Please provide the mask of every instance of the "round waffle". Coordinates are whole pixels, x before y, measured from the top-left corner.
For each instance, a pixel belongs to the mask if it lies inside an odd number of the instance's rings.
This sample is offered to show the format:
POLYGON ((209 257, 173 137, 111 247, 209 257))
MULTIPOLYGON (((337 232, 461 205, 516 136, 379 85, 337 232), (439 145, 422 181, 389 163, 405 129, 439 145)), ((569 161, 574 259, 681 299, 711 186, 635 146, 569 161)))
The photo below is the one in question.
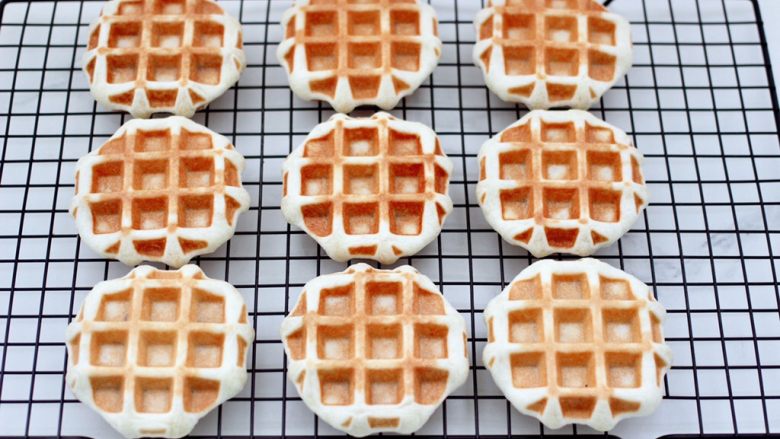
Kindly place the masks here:
POLYGON ((392 109, 403 97, 413 93, 433 71, 441 54, 442 43, 438 36, 437 21, 433 8, 416 0, 371 0, 358 2, 350 0, 299 0, 282 17, 285 36, 278 49, 277 56, 289 75, 290 88, 300 97, 307 100, 323 100, 328 102, 339 112, 349 112, 359 105, 376 105, 387 110, 392 109))
POLYGON ((451 212, 453 205, 448 193, 449 178, 452 171, 452 163, 443 152, 438 138, 434 132, 422 124, 399 120, 386 113, 378 113, 370 118, 352 118, 339 114, 314 128, 302 146, 291 153, 284 164, 282 212, 290 223, 302 228, 322 246, 332 259, 343 262, 353 258, 373 259, 388 264, 418 252, 439 234, 446 216, 451 212))
POLYGON ((543 109, 554 107, 588 108, 629 71, 632 63, 632 47, 629 23, 621 16, 611 13, 595 0, 493 0, 488 2, 488 7, 478 13, 475 23, 478 40, 474 48, 474 61, 482 70, 488 87, 503 100, 521 103, 532 109, 543 109))
POLYGON ((76 319, 67 327, 66 338, 69 360, 66 380, 75 396, 96 411, 114 428, 127 438, 146 436, 175 438, 187 435, 201 417, 240 391, 246 382, 247 374, 245 363, 249 346, 254 342, 254 331, 247 321, 246 305, 238 291, 228 283, 207 278, 198 266, 188 265, 177 271, 162 271, 149 266, 138 267, 122 278, 101 282, 87 295, 76 319))
POLYGON ((648 286, 627 273, 594 259, 583 259, 578 261, 563 262, 548 260, 538 262, 523 270, 502 293, 490 302, 484 312, 488 330, 488 341, 483 353, 483 361, 498 386, 514 407, 523 413, 537 418, 549 428, 558 428, 565 424, 578 423, 603 431, 613 428, 621 419, 650 414, 661 401, 663 377, 671 364, 671 350, 665 343, 662 331, 665 310, 654 298, 648 286))
POLYGON ((97 101, 109 108, 127 111, 137 118, 147 118, 153 113, 162 112, 191 117, 195 112, 220 96, 230 87, 237 82, 245 63, 240 23, 224 12, 216 2, 209 0, 113 0, 106 2, 99 18, 91 27, 89 40, 83 63, 92 94, 97 101))
POLYGON ((240 175, 245 161, 226 138, 182 117, 170 117, 165 119, 142 120, 136 119, 125 123, 104 145, 80 159, 76 166, 76 187, 70 210, 75 218, 80 236, 91 248, 105 257, 117 259, 129 265, 135 265, 145 260, 161 262, 178 268, 196 255, 213 252, 233 235, 239 213, 248 210, 249 196, 241 184, 240 175))
POLYGON ((464 319, 449 304, 431 281, 412 267, 403 266, 391 271, 375 269, 365 264, 356 264, 343 272, 319 277, 307 283, 292 313, 282 322, 281 334, 287 356, 289 376, 307 406, 330 425, 351 435, 360 437, 379 432, 412 433, 421 427, 445 398, 465 381, 469 370, 464 319))
POLYGON ((479 154, 480 180, 477 186, 477 198, 488 222, 507 242, 524 247, 536 257, 540 258, 555 252, 569 253, 586 256, 616 241, 628 231, 646 205, 649 196, 641 171, 642 156, 624 132, 581 110, 557 111, 536 110, 531 112, 484 144, 479 154))

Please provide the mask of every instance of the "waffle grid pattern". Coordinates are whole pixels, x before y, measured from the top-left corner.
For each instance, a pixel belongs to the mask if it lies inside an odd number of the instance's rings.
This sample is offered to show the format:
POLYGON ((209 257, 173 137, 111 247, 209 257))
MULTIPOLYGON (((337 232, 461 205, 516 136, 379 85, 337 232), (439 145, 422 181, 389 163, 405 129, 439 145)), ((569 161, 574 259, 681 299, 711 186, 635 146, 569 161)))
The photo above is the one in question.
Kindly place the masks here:
POLYGON ((307 284, 292 312, 282 323, 281 332, 288 359, 288 375, 306 404, 319 416, 334 427, 355 436, 363 436, 379 432, 413 433, 423 425, 446 396, 465 381, 468 370, 468 354, 464 320, 446 301, 429 279, 411 267, 405 266, 392 270, 377 270, 365 264, 358 264, 341 273, 318 277, 307 284))
POLYGON ((443 152, 438 138, 432 130, 421 124, 399 120, 385 113, 378 113, 370 118, 352 118, 338 114, 313 129, 302 146, 293 151, 284 163, 282 211, 289 222, 303 229, 322 246, 332 259, 343 262, 353 258, 373 259, 388 264, 418 252, 438 235, 447 216, 454 206, 447 192, 453 165, 443 152))
POLYGON ((158 261, 174 267, 182 266, 196 255, 212 252, 232 236, 239 214, 249 209, 249 194, 242 186, 240 176, 245 161, 226 138, 182 117, 171 117, 166 119, 132 120, 124 125, 101 147, 80 159, 76 166, 76 187, 71 209, 81 236, 90 247, 106 257, 118 259, 130 266, 145 261, 158 261))
POLYGON ((177 271, 161 271, 148 266, 138 267, 123 278, 101 282, 87 295, 80 313, 67 330, 66 338, 69 355, 69 366, 66 380, 76 396, 97 411, 115 428, 127 437, 153 436, 180 437, 188 434, 200 418, 242 389, 247 377, 245 364, 248 350, 254 339, 253 328, 248 324, 246 304, 238 292, 226 282, 208 279, 197 266, 189 265, 177 271))
MULTIPOLYGON (((778 387, 777 279, 772 260, 778 257, 776 179, 778 143, 771 59, 764 52, 771 21, 755 0, 613 0, 608 7, 632 21, 636 66, 601 101, 595 115, 629 132, 646 158, 643 168, 652 194, 651 203, 625 237, 598 257, 633 274, 652 287, 668 311, 665 336, 676 355, 665 380, 664 400, 652 415, 619 423, 613 436, 651 439, 670 434, 780 433, 778 387)), ((7 80, 0 83, 5 99, 1 194, 4 201, 0 287, 0 411, 3 435, 19 436, 111 438, 114 430, 66 389, 63 326, 74 317, 84 295, 99 281, 125 275, 129 269, 120 262, 104 259, 86 249, 66 208, 73 191, 73 166, 79 157, 105 141, 130 115, 118 113, 107 114, 91 100, 80 58, 88 38, 88 28, 106 1, 99 0, 13 1, 1 3, 2 67, 7 80)), ((245 390, 201 419, 194 434, 198 437, 321 437, 338 433, 312 414, 287 382, 282 344, 277 334, 279 322, 292 308, 303 284, 318 274, 342 270, 347 266, 333 263, 302 230, 288 228, 279 210, 282 161, 316 125, 330 117, 328 106, 297 101, 272 53, 282 36, 279 20, 292 0, 219 0, 218 4, 243 23, 249 66, 239 85, 195 118, 229 138, 247 159, 243 185, 253 194, 253 213, 242 215, 234 238, 219 251, 196 258, 208 275, 228 280, 245 296, 259 335, 254 344, 266 354, 249 357, 250 377, 245 390)), ((484 220, 472 190, 479 180, 476 153, 483 142, 526 113, 490 94, 470 55, 474 45, 473 18, 485 2, 478 0, 434 0, 445 50, 432 79, 397 108, 399 117, 432 125, 456 167, 449 188, 455 207, 438 239, 421 254, 404 260, 427 274, 476 330, 469 329, 473 366, 466 383, 443 403, 419 435, 494 438, 551 433, 534 418, 520 414, 499 394, 480 359, 486 337, 481 310, 533 257, 521 248, 505 244, 484 220)), ((591 429, 574 425, 555 433, 589 436, 591 429)))
POLYGON ((584 424, 601 431, 611 430, 620 419, 651 413, 661 401, 663 378, 671 363, 671 349, 665 344, 661 326, 665 317, 665 310, 654 298, 649 288, 634 277, 606 264, 593 259, 564 262, 547 260, 538 262, 521 272, 503 292, 489 303, 484 314, 488 330, 488 342, 483 353, 483 361, 498 386, 514 406, 523 413, 536 417, 548 427, 554 429, 573 422, 584 424))
POLYGON ((629 23, 619 15, 610 13, 595 0, 493 0, 477 16, 475 23, 478 40, 473 51, 474 62, 482 69, 488 87, 503 100, 521 103, 532 109, 544 109, 552 107, 563 107, 587 109, 621 78, 627 73, 632 63, 632 47, 629 23))
POLYGON ((99 19, 92 26, 83 64, 88 77, 93 96, 105 106, 130 112, 134 117, 145 118, 154 113, 169 113, 189 117, 221 95, 236 82, 245 66, 245 60, 240 23, 225 13, 216 2, 209 0, 113 0, 107 2, 99 19))
POLYGON ((485 143, 479 153, 480 177, 476 192, 479 203, 488 222, 507 242, 524 247, 537 257, 543 257, 555 252, 569 253, 585 256, 613 243, 626 233, 648 203, 648 192, 641 169, 643 157, 625 133, 584 111, 550 112, 536 109, 485 143))
POLYGON ((298 0, 296 5, 287 11, 282 19, 285 35, 277 51, 278 58, 289 74, 290 86, 299 97, 308 100, 326 100, 339 112, 346 113, 361 105, 375 105, 389 111, 405 96, 413 93, 434 69, 441 54, 442 43, 438 36, 438 25, 434 9, 415 0, 373 0, 356 2, 349 0, 298 0))

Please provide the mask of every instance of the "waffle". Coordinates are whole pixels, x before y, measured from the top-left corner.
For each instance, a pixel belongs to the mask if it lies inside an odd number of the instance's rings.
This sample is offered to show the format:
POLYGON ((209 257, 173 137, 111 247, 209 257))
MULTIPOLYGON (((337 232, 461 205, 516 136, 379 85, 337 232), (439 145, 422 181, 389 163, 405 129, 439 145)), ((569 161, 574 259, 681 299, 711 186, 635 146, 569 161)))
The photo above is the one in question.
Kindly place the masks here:
POLYGON ((438 26, 434 9, 415 0, 299 0, 284 15, 282 20, 285 36, 277 51, 278 59, 288 73, 290 86, 297 96, 307 100, 323 100, 329 102, 337 111, 346 113, 361 105, 375 105, 390 111, 404 97, 414 92, 433 71, 441 54, 442 43, 438 36, 438 26))
POLYGON ((182 117, 171 117, 166 119, 142 120, 138 119, 127 122, 101 147, 80 159, 76 166, 76 187, 70 210, 75 218, 81 238, 94 250, 105 257, 117 259, 129 265, 135 265, 144 260, 161 262, 178 268, 197 255, 212 252, 233 235, 239 213, 248 210, 249 196, 242 186, 240 176, 245 161, 226 138, 182 117))
POLYGON ((465 381, 469 368, 464 319, 450 305, 429 279, 410 266, 403 266, 391 271, 375 269, 365 264, 356 264, 343 272, 319 277, 306 284, 292 313, 282 321, 281 334, 288 360, 288 375, 308 407, 330 425, 351 435, 360 437, 379 432, 411 433, 419 429, 448 395, 465 381))
POLYGON ((507 242, 524 247, 535 256, 540 258, 555 252, 568 253, 586 256, 614 242, 627 232, 646 205, 649 196, 641 170, 642 155, 623 131, 600 120, 586 112, 577 110, 561 111, 535 110, 485 143, 479 154, 480 180, 477 186, 477 197, 488 222, 507 242))
POLYGON ((621 419, 650 414, 661 401, 663 377, 671 364, 671 350, 665 343, 662 331, 665 310, 654 298, 648 286, 624 272, 592 258, 566 262, 547 260, 538 262, 523 270, 502 293, 490 302, 484 312, 488 330, 488 340, 483 353, 483 361, 500 390, 520 412, 537 418, 549 428, 557 428, 570 423, 584 424, 601 431, 611 430, 621 419))
POLYGON ((338 114, 314 128, 302 145, 290 154, 283 166, 283 186, 282 212, 290 223, 302 228, 322 246, 332 259, 343 262, 353 258, 373 259, 388 264, 418 252, 439 234, 446 217, 454 207, 447 191, 453 164, 443 152, 436 134, 422 124, 399 120, 385 113, 378 113, 370 118, 352 118, 338 114))
POLYGON ((165 112, 188 117, 220 96, 237 81, 246 64, 240 24, 226 13, 212 0, 113 0, 106 3, 99 18, 92 26, 83 64, 88 78, 91 92, 98 102, 109 108, 127 111, 137 118, 147 118, 153 113, 165 112))
POLYGON ((519 102, 531 109, 544 109, 552 107, 567 107, 587 109, 628 72, 632 63, 632 47, 629 23, 621 16, 607 12, 606 8, 594 0, 493 0, 488 2, 488 7, 479 12, 475 21, 477 40, 473 53, 475 62, 482 70, 488 87, 504 101, 519 102))
POLYGON ((144 436, 163 437, 181 437, 189 433, 201 417, 240 391, 246 382, 247 374, 245 363, 249 346, 254 342, 254 331, 247 321, 246 305, 237 290, 228 283, 207 278, 198 266, 188 265, 177 271, 162 271, 149 266, 138 267, 122 278, 101 282, 87 295, 76 319, 67 328, 66 337, 69 359, 66 379, 75 396, 96 411, 114 428, 127 438, 144 436))

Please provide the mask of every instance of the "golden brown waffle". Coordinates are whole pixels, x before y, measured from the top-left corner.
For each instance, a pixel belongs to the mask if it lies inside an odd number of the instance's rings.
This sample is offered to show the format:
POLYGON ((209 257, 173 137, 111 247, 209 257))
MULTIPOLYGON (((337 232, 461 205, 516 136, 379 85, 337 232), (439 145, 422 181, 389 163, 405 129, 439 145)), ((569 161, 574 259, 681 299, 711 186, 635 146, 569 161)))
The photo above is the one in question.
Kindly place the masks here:
POLYGON ((488 341, 483 353, 483 363, 491 373, 495 382, 517 410, 537 418, 549 428, 557 428, 570 423, 584 424, 601 431, 612 429, 618 421, 630 417, 648 415, 661 401, 663 377, 671 364, 671 350, 665 343, 661 327, 666 313, 648 287, 636 278, 595 259, 565 262, 547 260, 538 262, 523 270, 502 293, 490 302, 484 312, 488 330, 488 341))
POLYGON ((632 48, 629 22, 618 15, 610 13, 595 0, 491 0, 487 7, 478 13, 475 23, 478 39, 474 49, 474 61, 482 70, 488 87, 503 100, 522 103, 533 110, 554 107, 588 108, 629 71, 632 63, 632 48))
POLYGON ((66 338, 69 358, 67 381, 75 396, 95 410, 113 427, 128 438, 141 436, 180 437, 188 434, 200 418, 242 390, 247 376, 245 365, 248 349, 253 343, 254 331, 247 321, 246 305, 238 291, 226 282, 208 279, 198 266, 188 265, 177 271, 161 271, 149 266, 138 267, 123 278, 100 282, 87 296, 75 321, 68 326, 66 338))
POLYGON ((399 120, 386 113, 378 113, 370 118, 352 118, 339 114, 314 128, 301 147, 292 152, 284 164, 282 212, 290 223, 302 228, 322 246, 332 259, 343 262, 355 258, 373 259, 389 264, 401 257, 413 255, 438 236, 445 218, 452 211, 452 202, 448 194, 448 186, 453 164, 442 151, 439 140, 434 132, 422 124, 399 120))
POLYGON ((376 105, 387 110, 391 109, 405 96, 413 93, 435 68, 441 53, 441 42, 438 36, 437 23, 434 9, 415 0, 299 0, 285 14, 282 20, 285 34, 276 54, 289 75, 290 87, 300 97, 307 100, 326 100, 339 112, 349 112, 359 105, 376 105))
POLYGON ((245 63, 240 24, 224 12, 216 2, 209 0, 113 0, 106 3, 99 18, 92 26, 83 64, 89 79, 90 88, 96 100, 107 107, 130 112, 134 117, 145 118, 154 113, 162 112, 191 117, 197 109, 203 108, 237 82, 245 63))
POLYGON ((356 264, 344 272, 319 277, 307 283, 293 311, 282 323, 281 334, 288 360, 288 375, 308 407, 330 425, 351 435, 360 436, 381 432, 411 433, 419 429, 428 419, 445 397, 465 381, 469 368, 464 319, 447 302, 431 281, 411 267, 403 266, 391 271, 375 269, 365 264, 356 264))
POLYGON ((480 180, 477 186, 477 198, 488 222, 507 242, 524 247, 536 257, 543 257, 555 252, 569 253, 586 256, 616 241, 628 231, 648 202, 648 193, 641 170, 642 155, 623 131, 604 122, 584 111, 553 111, 535 110, 484 144, 479 154, 480 180))
POLYGON ((239 213, 248 209, 249 195, 242 186, 240 176, 245 161, 226 138, 184 117, 170 117, 165 119, 143 120, 137 119, 127 122, 101 147, 80 159, 76 166, 76 186, 71 208, 81 237, 91 248, 105 257, 117 259, 129 265, 135 265, 143 261, 158 261, 178 268, 196 255, 213 252, 233 235, 239 213))

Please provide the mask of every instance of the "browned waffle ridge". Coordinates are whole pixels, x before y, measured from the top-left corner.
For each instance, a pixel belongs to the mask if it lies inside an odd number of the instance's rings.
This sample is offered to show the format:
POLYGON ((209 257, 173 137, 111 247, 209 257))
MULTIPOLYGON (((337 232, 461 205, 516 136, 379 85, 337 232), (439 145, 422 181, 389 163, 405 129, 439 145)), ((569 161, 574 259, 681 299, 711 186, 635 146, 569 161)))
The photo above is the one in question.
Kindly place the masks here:
POLYGON ((580 423, 602 431, 611 430, 620 419, 650 414, 661 400, 663 377, 671 364, 671 349, 665 344, 662 329, 665 312, 644 283, 622 271, 594 259, 583 259, 576 261, 540 261, 523 270, 502 293, 489 303, 484 313, 488 332, 488 342, 483 353, 483 362, 504 394, 519 411, 537 418, 549 428, 558 428, 565 424, 580 423))
POLYGON ((443 152, 438 138, 433 131, 421 124, 399 120, 386 113, 378 113, 370 118, 352 118, 337 114, 328 121, 315 127, 302 145, 288 156, 283 168, 283 188, 282 211, 289 222, 302 228, 322 245, 330 257, 339 261, 360 258, 379 260, 384 263, 392 263, 401 257, 415 254, 437 236, 446 217, 453 208, 447 189, 453 164, 443 152))
POLYGON ((319 277, 307 283, 293 311, 282 323, 282 337, 289 360, 289 375, 307 405, 329 424, 352 435, 359 436, 385 431, 409 434, 419 429, 445 397, 465 380, 469 368, 464 320, 445 300, 430 280, 409 266, 391 270, 377 270, 365 264, 357 264, 344 272, 319 277))
POLYGON ((642 156, 623 131, 600 120, 591 114, 580 110, 560 111, 535 110, 531 112, 484 144, 479 154, 480 178, 476 191, 478 200, 488 222, 507 242, 527 248, 537 258, 556 252, 569 253, 586 256, 614 242, 626 233, 647 204, 649 196, 641 168, 642 156))
POLYGON ((136 117, 144 118, 162 112, 191 117, 196 111, 215 99, 236 82, 245 64, 240 24, 225 13, 216 2, 209 0, 113 0, 106 3, 100 17, 92 26, 84 60, 84 68, 89 78, 90 88, 97 101, 108 107, 128 111, 136 117))
POLYGON ((133 265, 145 260, 162 262, 175 267, 181 266, 197 255, 213 251, 233 235, 238 215, 249 207, 249 196, 242 186, 240 176, 244 160, 226 138, 182 117, 172 117, 164 119, 144 120, 137 119, 127 122, 101 147, 79 160, 76 169, 76 189, 71 208, 81 236, 89 246, 102 255, 133 265))
POLYGON ((476 17, 477 42, 474 49, 474 61, 483 70, 488 87, 504 100, 522 103, 532 109, 544 109, 552 107, 568 107, 586 109, 596 101, 619 79, 627 73, 632 64, 632 49, 629 23, 619 15, 611 13, 596 0, 492 0, 476 17))
POLYGON ((240 391, 247 377, 245 365, 248 349, 254 339, 252 327, 248 324, 246 306, 240 294, 228 283, 207 278, 198 266, 188 265, 177 271, 163 271, 147 266, 138 267, 125 277, 100 283, 88 294, 76 319, 68 328, 66 337, 69 356, 67 382, 76 396, 103 416, 114 428, 127 437, 153 436, 180 437, 189 433, 201 417, 240 391))
POLYGON ((393 108, 401 98, 413 92, 432 72, 441 53, 441 42, 438 37, 438 26, 433 8, 416 0, 298 0, 282 19, 285 35, 277 53, 280 61, 289 74, 291 87, 298 96, 308 100, 326 100, 339 112, 349 112, 359 105, 376 105, 387 110, 393 108))

